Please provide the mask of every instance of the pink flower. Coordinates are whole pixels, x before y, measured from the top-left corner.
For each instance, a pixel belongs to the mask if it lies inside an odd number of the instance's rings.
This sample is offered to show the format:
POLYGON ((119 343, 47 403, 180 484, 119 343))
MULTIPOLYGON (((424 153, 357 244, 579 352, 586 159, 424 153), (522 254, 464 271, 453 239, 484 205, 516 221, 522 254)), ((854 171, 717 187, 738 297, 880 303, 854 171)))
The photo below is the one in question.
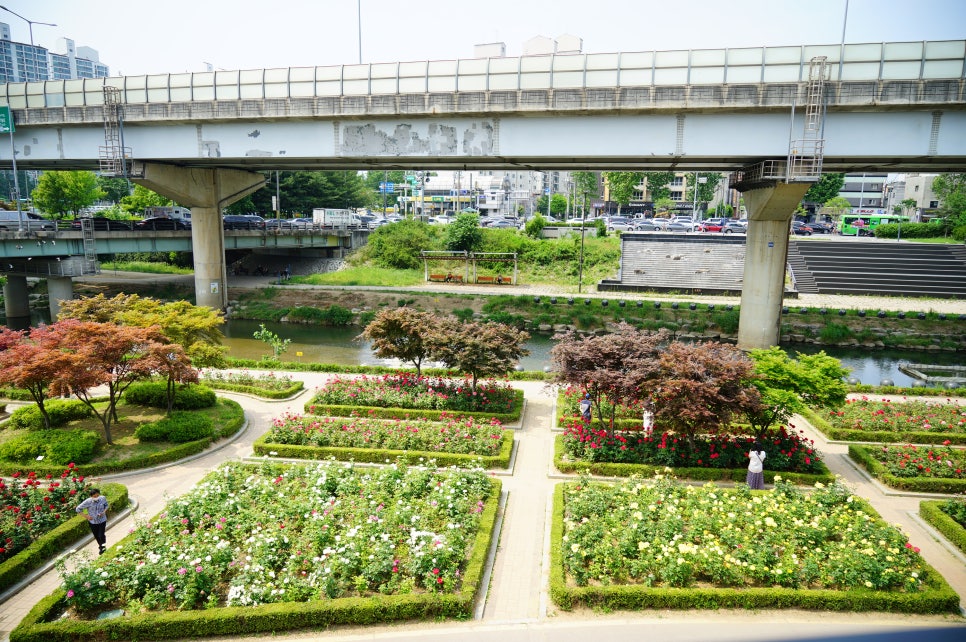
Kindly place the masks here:
POLYGON ((67 591, 67 598, 73 598, 75 594, 73 590, 72 589, 67 591))
POLYGON ((187 573, 187 569, 183 567, 180 567, 177 572, 178 574, 183 576, 184 575, 187 573))

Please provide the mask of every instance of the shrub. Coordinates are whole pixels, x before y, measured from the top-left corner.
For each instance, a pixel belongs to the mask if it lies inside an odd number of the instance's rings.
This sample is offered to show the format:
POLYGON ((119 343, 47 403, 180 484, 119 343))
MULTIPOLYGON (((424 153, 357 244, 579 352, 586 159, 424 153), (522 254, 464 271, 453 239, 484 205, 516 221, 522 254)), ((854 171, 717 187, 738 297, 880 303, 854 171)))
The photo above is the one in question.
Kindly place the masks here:
POLYGON ((142 424, 136 429, 135 436, 142 441, 169 441, 175 443, 184 443, 213 436, 214 432, 213 423, 210 417, 190 412, 176 412, 170 416, 156 422, 142 424))
POLYGON ((83 464, 92 460, 100 440, 98 434, 92 431, 74 430, 47 430, 27 433, 9 440, 0 446, 0 460, 22 463, 33 461, 42 458, 47 464, 64 465, 71 463, 83 464))
MULTIPOLYGON (((159 408, 167 408, 167 390, 166 383, 162 381, 147 381, 134 383, 126 391, 124 397, 127 402, 133 404, 159 408)), ((213 407, 217 401, 215 393, 209 387, 198 385, 178 385, 175 390, 173 408, 179 410, 192 410, 213 407)))
MULTIPOLYGON (((45 402, 45 406, 51 423, 50 428, 56 428, 66 425, 69 421, 82 419, 92 416, 92 412, 89 407, 79 400, 67 399, 63 400, 53 399, 45 402)), ((19 429, 34 430, 45 430, 43 418, 37 405, 28 405, 20 408, 13 412, 10 419, 11 427, 19 429)))
POLYGON ((713 322, 723 333, 733 334, 738 331, 740 316, 740 312, 736 310, 725 311, 712 313, 713 322))

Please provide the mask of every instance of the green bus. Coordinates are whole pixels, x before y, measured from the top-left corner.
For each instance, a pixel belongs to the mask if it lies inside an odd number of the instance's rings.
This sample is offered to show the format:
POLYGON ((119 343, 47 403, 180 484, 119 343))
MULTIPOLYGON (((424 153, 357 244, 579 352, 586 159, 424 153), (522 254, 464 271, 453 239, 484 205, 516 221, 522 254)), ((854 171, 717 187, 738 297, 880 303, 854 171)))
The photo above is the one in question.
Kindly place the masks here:
POLYGON ((837 229, 840 235, 874 236, 874 229, 880 225, 894 223, 905 223, 910 221, 909 217, 892 214, 883 214, 862 213, 858 214, 850 214, 842 216, 838 223, 837 229))

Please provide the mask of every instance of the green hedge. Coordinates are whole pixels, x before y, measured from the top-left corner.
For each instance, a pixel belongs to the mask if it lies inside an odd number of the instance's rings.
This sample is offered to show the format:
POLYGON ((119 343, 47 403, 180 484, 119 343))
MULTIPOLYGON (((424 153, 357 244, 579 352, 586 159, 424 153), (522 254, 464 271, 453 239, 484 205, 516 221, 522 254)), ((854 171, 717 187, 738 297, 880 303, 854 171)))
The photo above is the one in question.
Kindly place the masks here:
MULTIPOLYGON (((310 362, 280 362, 228 357, 227 361, 229 368, 250 369, 295 371, 358 374, 390 374, 404 372, 415 372, 415 368, 404 368, 370 365, 360 365, 356 366, 336 364, 329 364, 310 362)), ((550 374, 539 371, 512 371, 505 374, 509 380, 544 380, 549 378, 550 374)), ((425 376, 438 377, 460 376, 452 370, 441 368, 421 368, 421 374, 425 376)))
MULTIPOLYGON (((123 460, 114 460, 82 465, 78 465, 76 469, 78 474, 86 476, 99 476, 151 467, 175 461, 202 452, 218 438, 226 437, 235 433, 244 425, 244 412, 239 404, 232 400, 221 398, 218 403, 228 406, 232 414, 231 418, 220 427, 220 433, 215 437, 211 437, 176 445, 162 451, 123 460)), ((27 470, 24 465, 10 462, 0 462, 0 475, 11 475, 16 472, 25 472, 31 470, 42 476, 48 474, 59 476, 63 471, 63 465, 45 464, 41 462, 32 462, 27 470)))
POLYGON ((514 433, 513 429, 505 429, 502 434, 500 453, 494 456, 487 456, 431 451, 418 451, 362 448, 343 448, 279 444, 265 441, 269 433, 262 434, 253 444, 254 453, 258 455, 300 459, 315 459, 319 460, 331 458, 342 461, 350 461, 374 463, 384 463, 388 460, 395 461, 400 458, 413 462, 416 458, 433 459, 438 466, 471 466, 480 465, 486 469, 508 468, 513 449, 514 433))
POLYGON ((268 399, 286 399, 293 396, 304 389, 304 382, 300 381, 293 381, 291 387, 281 390, 270 390, 258 387, 211 380, 206 379, 202 382, 206 386, 213 389, 242 393, 268 399))
MULTIPOLYGON (((93 416, 93 411, 82 401, 75 399, 46 399, 44 405, 50 421, 50 428, 59 428, 74 420, 84 419, 93 416)), ((9 425, 15 429, 36 430, 46 430, 40 409, 36 402, 32 404, 20 407, 11 413, 9 425)))
POLYGON ((481 515, 480 524, 459 592, 453 595, 417 594, 347 598, 254 606, 226 607, 201 610, 155 612, 98 621, 81 621, 56 619, 65 607, 65 591, 59 589, 39 602, 10 634, 10 642, 92 642, 104 640, 179 639, 212 636, 233 636, 334 626, 376 624, 404 620, 433 620, 441 618, 470 619, 481 583, 491 540, 499 534, 494 531, 502 482, 491 478, 493 488, 481 515))
POLYGON ((919 515, 928 523, 937 529, 942 535, 963 552, 966 553, 966 529, 939 508, 947 500, 922 500, 920 504, 919 515))
POLYGON ((641 585, 617 585, 576 587, 568 584, 564 571, 562 546, 565 484, 559 484, 555 488, 551 531, 550 570, 550 594, 552 601, 566 611, 579 606, 607 610, 674 609, 716 609, 725 608, 758 609, 766 608, 841 611, 878 611, 922 614, 927 613, 959 613, 959 597, 934 569, 928 568, 921 579, 927 589, 918 593, 878 592, 867 590, 840 591, 828 590, 800 590, 784 588, 654 588, 641 585))
POLYGON ((966 433, 954 433, 875 431, 852 429, 840 429, 834 427, 811 408, 800 413, 812 426, 821 432, 830 440, 912 444, 926 444, 939 445, 948 440, 952 445, 966 445, 966 433))
POLYGON ((401 419, 412 417, 419 417, 431 420, 437 420, 445 414, 451 417, 458 416, 463 417, 494 418, 503 423, 510 423, 519 420, 523 411, 524 395, 523 390, 514 390, 514 401, 512 410, 508 413, 467 412, 459 411, 410 408, 394 408, 367 406, 348 406, 313 403, 311 399, 304 405, 305 414, 322 416, 347 417, 356 414, 360 416, 378 418, 401 419), (314 412, 309 409, 314 406, 314 412))
POLYGON ((959 493, 966 492, 966 479, 947 479, 932 477, 918 477, 914 478, 898 477, 889 473, 887 468, 873 457, 871 453, 873 448, 878 448, 878 446, 864 446, 850 443, 848 453, 851 459, 859 464, 873 476, 885 484, 893 488, 910 491, 936 493, 959 493))
MULTIPOLYGON (((564 461, 566 452, 563 435, 556 435, 554 443, 554 465, 561 473, 590 473, 596 475, 611 477, 628 477, 635 474, 650 476, 664 471, 666 467, 662 465, 648 465, 642 464, 574 461, 564 461)), ((677 478, 696 480, 746 482, 747 469, 736 469, 693 467, 669 468, 677 478)), ((812 485, 816 482, 830 483, 836 478, 823 463, 819 463, 823 472, 819 474, 764 470, 765 480, 769 483, 774 483, 774 477, 779 476, 784 480, 803 485, 812 485)))
MULTIPOLYGON (((0 564, 0 591, 6 590, 67 548, 72 546, 85 535, 90 533, 86 518, 80 515, 76 515, 40 537, 19 553, 0 564)), ((127 507, 129 501, 127 488, 121 484, 106 483, 99 486, 104 496, 108 501, 110 512, 117 512, 127 507)))

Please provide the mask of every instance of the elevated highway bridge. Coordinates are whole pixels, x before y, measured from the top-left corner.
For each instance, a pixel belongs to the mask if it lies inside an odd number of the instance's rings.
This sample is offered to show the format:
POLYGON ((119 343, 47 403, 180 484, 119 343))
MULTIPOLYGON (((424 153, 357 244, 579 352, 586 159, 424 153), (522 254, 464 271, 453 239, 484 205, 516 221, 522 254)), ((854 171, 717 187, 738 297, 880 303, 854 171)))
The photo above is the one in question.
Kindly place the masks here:
MULTIPOLYGON (((13 109, 17 167, 44 169, 94 169, 127 176, 191 208, 198 303, 222 309, 226 303, 220 209, 264 185, 259 169, 397 169, 744 170, 741 183, 750 212, 747 261, 739 344, 760 348, 777 342, 788 222, 806 187, 824 171, 966 171, 966 40, 584 54, 188 73, 6 85, 0 89, 0 101, 13 109)), ((11 152, 0 144, 0 167, 11 166, 11 152)))

